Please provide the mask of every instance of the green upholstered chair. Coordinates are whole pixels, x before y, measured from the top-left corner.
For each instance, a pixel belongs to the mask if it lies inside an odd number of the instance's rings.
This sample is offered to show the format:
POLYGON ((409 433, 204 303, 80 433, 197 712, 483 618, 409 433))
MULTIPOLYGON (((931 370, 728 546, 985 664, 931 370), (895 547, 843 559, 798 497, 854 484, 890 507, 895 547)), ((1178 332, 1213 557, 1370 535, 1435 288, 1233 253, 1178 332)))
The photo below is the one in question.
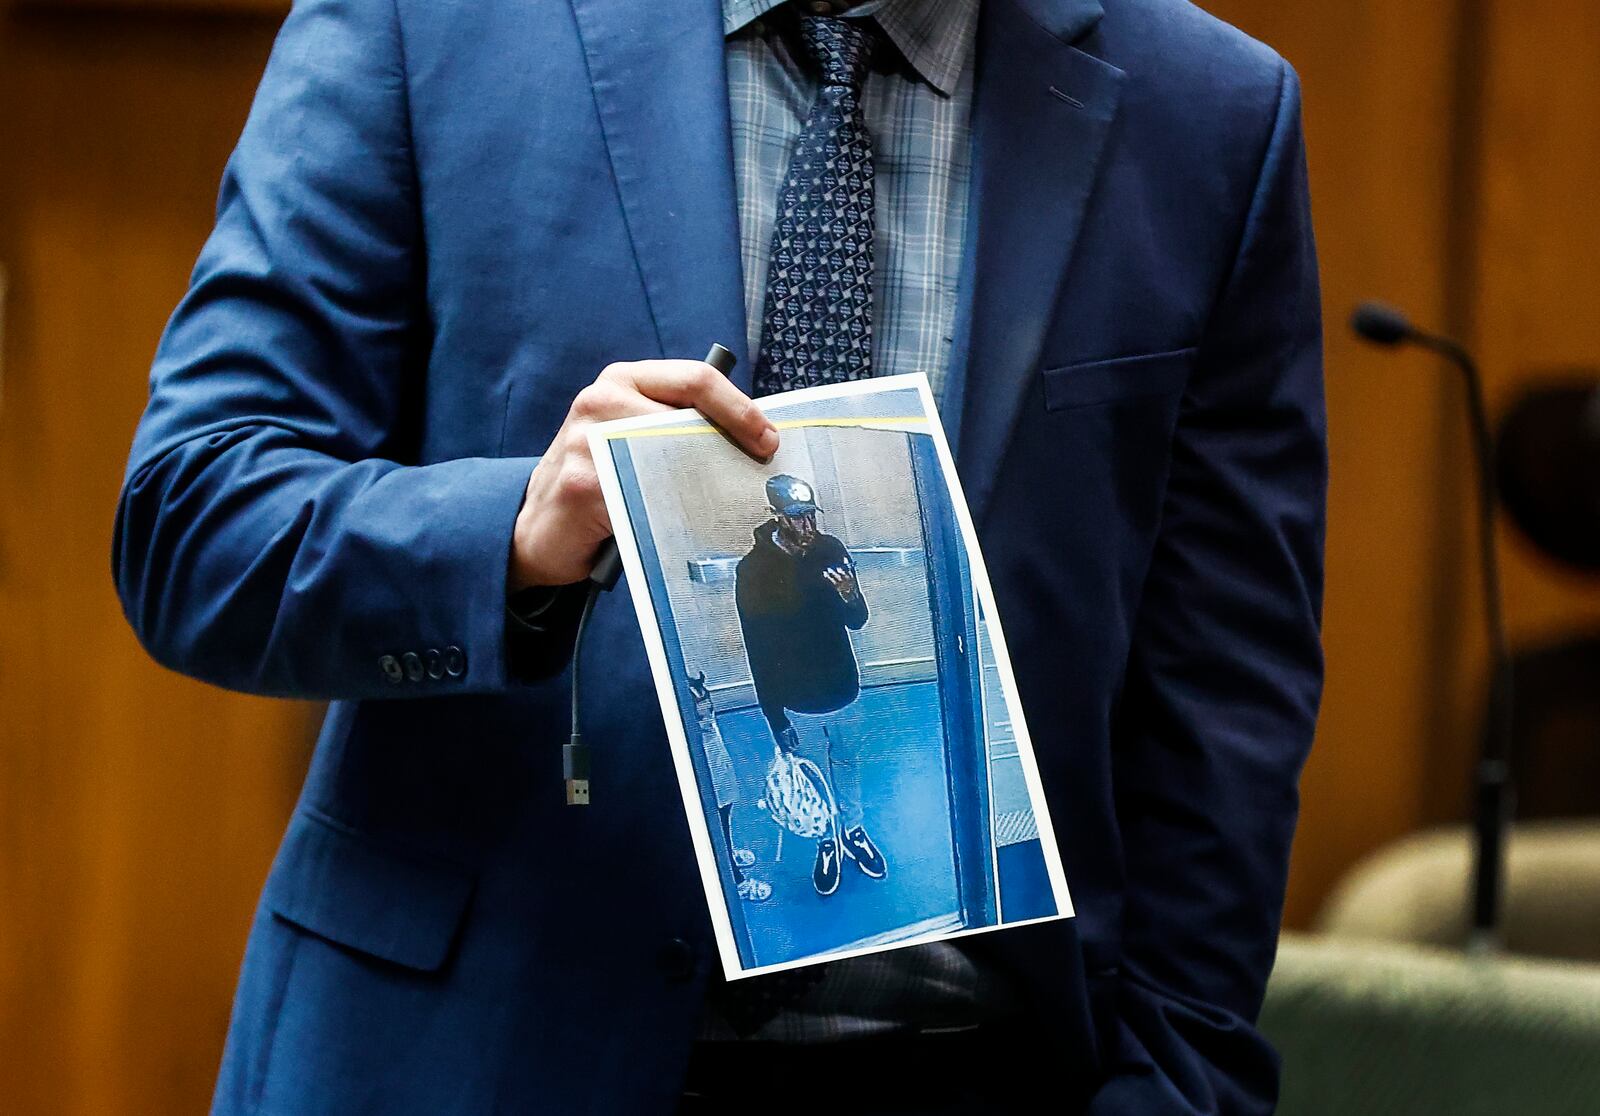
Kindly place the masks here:
POLYGON ((1284 1057, 1281 1116, 1597 1116, 1600 1112, 1600 965, 1507 957, 1469 958, 1458 952, 1412 945, 1285 934, 1260 1024, 1284 1057))
MULTIPOLYGON (((1461 947, 1466 939, 1472 838, 1467 826, 1455 826, 1422 832, 1387 845, 1351 870, 1325 904, 1313 928, 1331 937, 1373 939, 1461 947)), ((1510 953, 1600 962, 1600 820, 1526 822, 1515 826, 1509 839, 1504 908, 1504 942, 1510 953)))

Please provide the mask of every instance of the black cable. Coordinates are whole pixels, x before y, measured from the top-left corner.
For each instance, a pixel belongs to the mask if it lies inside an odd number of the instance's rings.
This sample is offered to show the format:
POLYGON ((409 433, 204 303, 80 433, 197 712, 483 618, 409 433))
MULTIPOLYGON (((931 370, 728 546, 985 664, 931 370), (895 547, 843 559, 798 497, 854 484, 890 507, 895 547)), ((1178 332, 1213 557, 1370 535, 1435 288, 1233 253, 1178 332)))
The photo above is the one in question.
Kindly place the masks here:
POLYGON ((563 775, 568 805, 588 805, 590 797, 590 760, 588 744, 582 738, 579 707, 581 652, 583 637, 599 594, 613 589, 621 574, 620 554, 613 540, 603 545, 589 576, 585 602, 579 618, 573 645, 571 672, 571 721, 569 741, 563 748, 563 775))
MULTIPOLYGON (((611 539, 601 545, 589 577, 585 602, 579 618, 573 644, 571 670, 571 720, 569 741, 563 746, 563 775, 567 804, 577 806, 590 804, 590 762, 589 747, 582 737, 579 706, 581 653, 583 638, 599 594, 614 588, 622 573, 621 559, 615 540, 611 539)), ((719 344, 713 344, 704 361, 726 376, 736 364, 735 354, 719 344)))
POLYGON ((599 583, 590 583, 584 605, 581 611, 574 643, 571 676, 571 736, 576 740, 580 734, 578 693, 582 640, 590 616, 601 589, 599 583))
POLYGON ((602 587, 599 582, 591 580, 580 617, 574 642, 571 672, 571 724, 569 740, 563 747, 563 775, 567 805, 588 805, 590 800, 590 759, 588 746, 582 739, 579 710, 580 672, 582 640, 591 614, 602 587))

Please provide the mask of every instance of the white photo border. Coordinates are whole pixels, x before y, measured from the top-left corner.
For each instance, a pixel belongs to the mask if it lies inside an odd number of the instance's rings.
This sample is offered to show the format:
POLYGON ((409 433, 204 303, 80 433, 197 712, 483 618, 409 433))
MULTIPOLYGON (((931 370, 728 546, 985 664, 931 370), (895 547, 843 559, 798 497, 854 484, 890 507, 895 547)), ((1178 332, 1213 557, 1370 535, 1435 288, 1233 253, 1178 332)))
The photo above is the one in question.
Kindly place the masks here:
MULTIPOLYGON (((802 389, 757 400, 776 424, 786 408, 824 400, 871 395, 914 388, 920 400, 961 533, 997 667, 1040 840, 1057 913, 1029 919, 955 931, 941 931, 893 942, 809 956, 772 965, 747 967, 740 956, 701 799, 680 708, 636 536, 610 444, 650 430, 684 426, 683 434, 706 424, 700 413, 687 409, 615 420, 591 426, 588 439, 643 637, 667 733, 725 978, 732 980, 921 944, 1072 917, 1074 912, 1033 749, 990 581, 970 514, 928 380, 921 372, 802 389)), ((794 426, 843 425, 838 421, 794 420, 794 426)), ((849 425, 882 426, 885 420, 865 417, 849 425)))

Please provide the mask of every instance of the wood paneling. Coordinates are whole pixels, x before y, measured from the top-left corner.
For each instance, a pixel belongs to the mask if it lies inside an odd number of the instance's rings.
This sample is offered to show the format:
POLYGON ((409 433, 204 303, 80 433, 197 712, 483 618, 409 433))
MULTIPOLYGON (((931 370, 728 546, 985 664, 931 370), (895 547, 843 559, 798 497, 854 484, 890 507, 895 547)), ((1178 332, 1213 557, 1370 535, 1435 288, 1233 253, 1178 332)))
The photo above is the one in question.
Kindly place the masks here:
MULTIPOLYGON (((155 668, 122 622, 108 574, 110 522, 129 437, 143 402, 148 359, 209 224, 217 180, 270 44, 273 20, 216 15, 42 14, 37 4, 0 22, 0 265, 9 275, 0 353, 0 1110, 38 1116, 203 1112, 211 1086, 249 915, 302 771, 316 709, 225 694, 155 668)), ((1537 366, 1600 361, 1600 228, 1593 199, 1600 151, 1600 10, 1585 0, 1515 6, 1508 0, 1212 1, 1213 10, 1281 49, 1301 72, 1325 300, 1332 473, 1325 631, 1329 677, 1319 738, 1306 773, 1287 918, 1304 925, 1330 884, 1360 855, 1423 822, 1463 810, 1483 671, 1465 433, 1453 374, 1425 354, 1374 352, 1351 340, 1344 320, 1356 299, 1377 294, 1405 305, 1418 320, 1468 331, 1498 404, 1537 366)), ((1509 532, 1502 538, 1509 618, 1518 639, 1600 623, 1600 588, 1545 565, 1509 532)), ((282 9, 271 0, 191 0, 197 3, 282 9)), ((190 1, 122 0, 122 8, 170 8, 190 1)))
POLYGON ((140 650, 122 618, 109 575, 111 518, 131 433, 143 405, 150 356, 210 222, 220 168, 241 125, 273 31, 268 21, 15 17, 0 39, 0 257, 9 275, 3 393, 0 397, 0 1111, 30 1115, 204 1112, 208 1100, 250 913, 298 783, 314 712, 309 706, 234 696, 162 671, 140 650))
MULTIPOLYGON (((1413 828, 1466 818, 1487 676, 1472 462, 1461 383, 1453 369, 1423 351, 1375 351, 1352 340, 1345 321, 1355 300, 1378 295, 1404 306, 1418 323, 1458 335, 1480 355, 1493 415, 1544 367, 1600 364, 1600 204, 1600 8, 1583 0, 1517 6, 1508 0, 1445 0, 1405 5, 1376 2, 1285 5, 1264 0, 1216 0, 1206 6, 1281 49, 1303 75, 1316 223, 1324 282, 1331 465, 1326 626, 1327 690, 1318 740, 1302 784, 1303 804, 1287 913, 1290 925, 1304 925, 1330 884, 1362 854, 1413 828)), ((1600 627, 1600 582, 1553 566, 1504 525, 1498 538, 1512 646, 1600 627)))
MULTIPOLYGON (((1489 26, 1482 211, 1474 342, 1482 360, 1492 408, 1500 409, 1542 373, 1584 366, 1600 376, 1600 6, 1588 0, 1548 0, 1532 5, 1499 0, 1492 7, 1489 26)), ((1510 534, 1504 548, 1507 607, 1514 640, 1544 639, 1600 628, 1600 578, 1578 576, 1539 557, 1520 535, 1510 534)))
MULTIPOLYGON (((1482 0, 1484 23, 1482 71, 1483 130, 1475 173, 1480 185, 1473 229, 1476 245, 1469 285, 1468 340, 1481 363, 1492 416, 1545 373, 1583 367, 1600 374, 1600 64, 1600 6, 1589 0, 1544 0, 1537 4, 1482 0)), ((1543 557, 1507 523, 1498 533, 1508 630, 1513 647, 1600 631, 1600 577, 1578 574, 1543 557)), ((1452 576, 1454 627, 1440 643, 1451 693, 1446 712, 1451 730, 1441 739, 1438 767, 1465 770, 1472 762, 1487 661, 1477 571, 1467 551, 1452 576)), ((1459 812, 1466 804, 1459 796, 1439 808, 1459 812)), ((1468 518, 1470 493, 1464 493, 1457 514, 1468 518)))

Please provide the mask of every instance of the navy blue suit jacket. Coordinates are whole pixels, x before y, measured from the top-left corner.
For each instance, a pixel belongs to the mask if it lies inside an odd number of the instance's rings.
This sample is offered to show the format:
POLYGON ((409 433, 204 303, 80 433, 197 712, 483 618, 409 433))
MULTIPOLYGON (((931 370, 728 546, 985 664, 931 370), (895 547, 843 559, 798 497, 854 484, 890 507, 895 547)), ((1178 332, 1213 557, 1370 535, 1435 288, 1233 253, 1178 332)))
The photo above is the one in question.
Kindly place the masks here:
MULTIPOLYGON (((232 689, 334 701, 251 933, 214 1108, 217 1113, 664 1113, 671 1110, 714 955, 706 910, 637 625, 623 593, 603 599, 586 652, 608 669, 587 674, 596 804, 564 807, 558 758, 566 721, 564 680, 521 684, 506 671, 504 605, 509 539, 529 474, 576 394, 607 362, 734 347, 749 386, 719 0, 301 0, 286 21, 221 190, 216 226, 159 348, 118 511, 114 566, 127 616, 151 654, 170 667, 232 689)), ((1276 1091, 1276 1058, 1252 1027, 1273 958, 1301 770, 1320 693, 1319 610, 1325 471, 1318 298, 1295 74, 1276 54, 1179 0, 988 0, 984 0, 978 44, 972 220, 946 417, 999 602, 1078 917, 972 939, 1025 974, 1061 1108, 1100 1115, 1269 1111, 1276 1091)))

